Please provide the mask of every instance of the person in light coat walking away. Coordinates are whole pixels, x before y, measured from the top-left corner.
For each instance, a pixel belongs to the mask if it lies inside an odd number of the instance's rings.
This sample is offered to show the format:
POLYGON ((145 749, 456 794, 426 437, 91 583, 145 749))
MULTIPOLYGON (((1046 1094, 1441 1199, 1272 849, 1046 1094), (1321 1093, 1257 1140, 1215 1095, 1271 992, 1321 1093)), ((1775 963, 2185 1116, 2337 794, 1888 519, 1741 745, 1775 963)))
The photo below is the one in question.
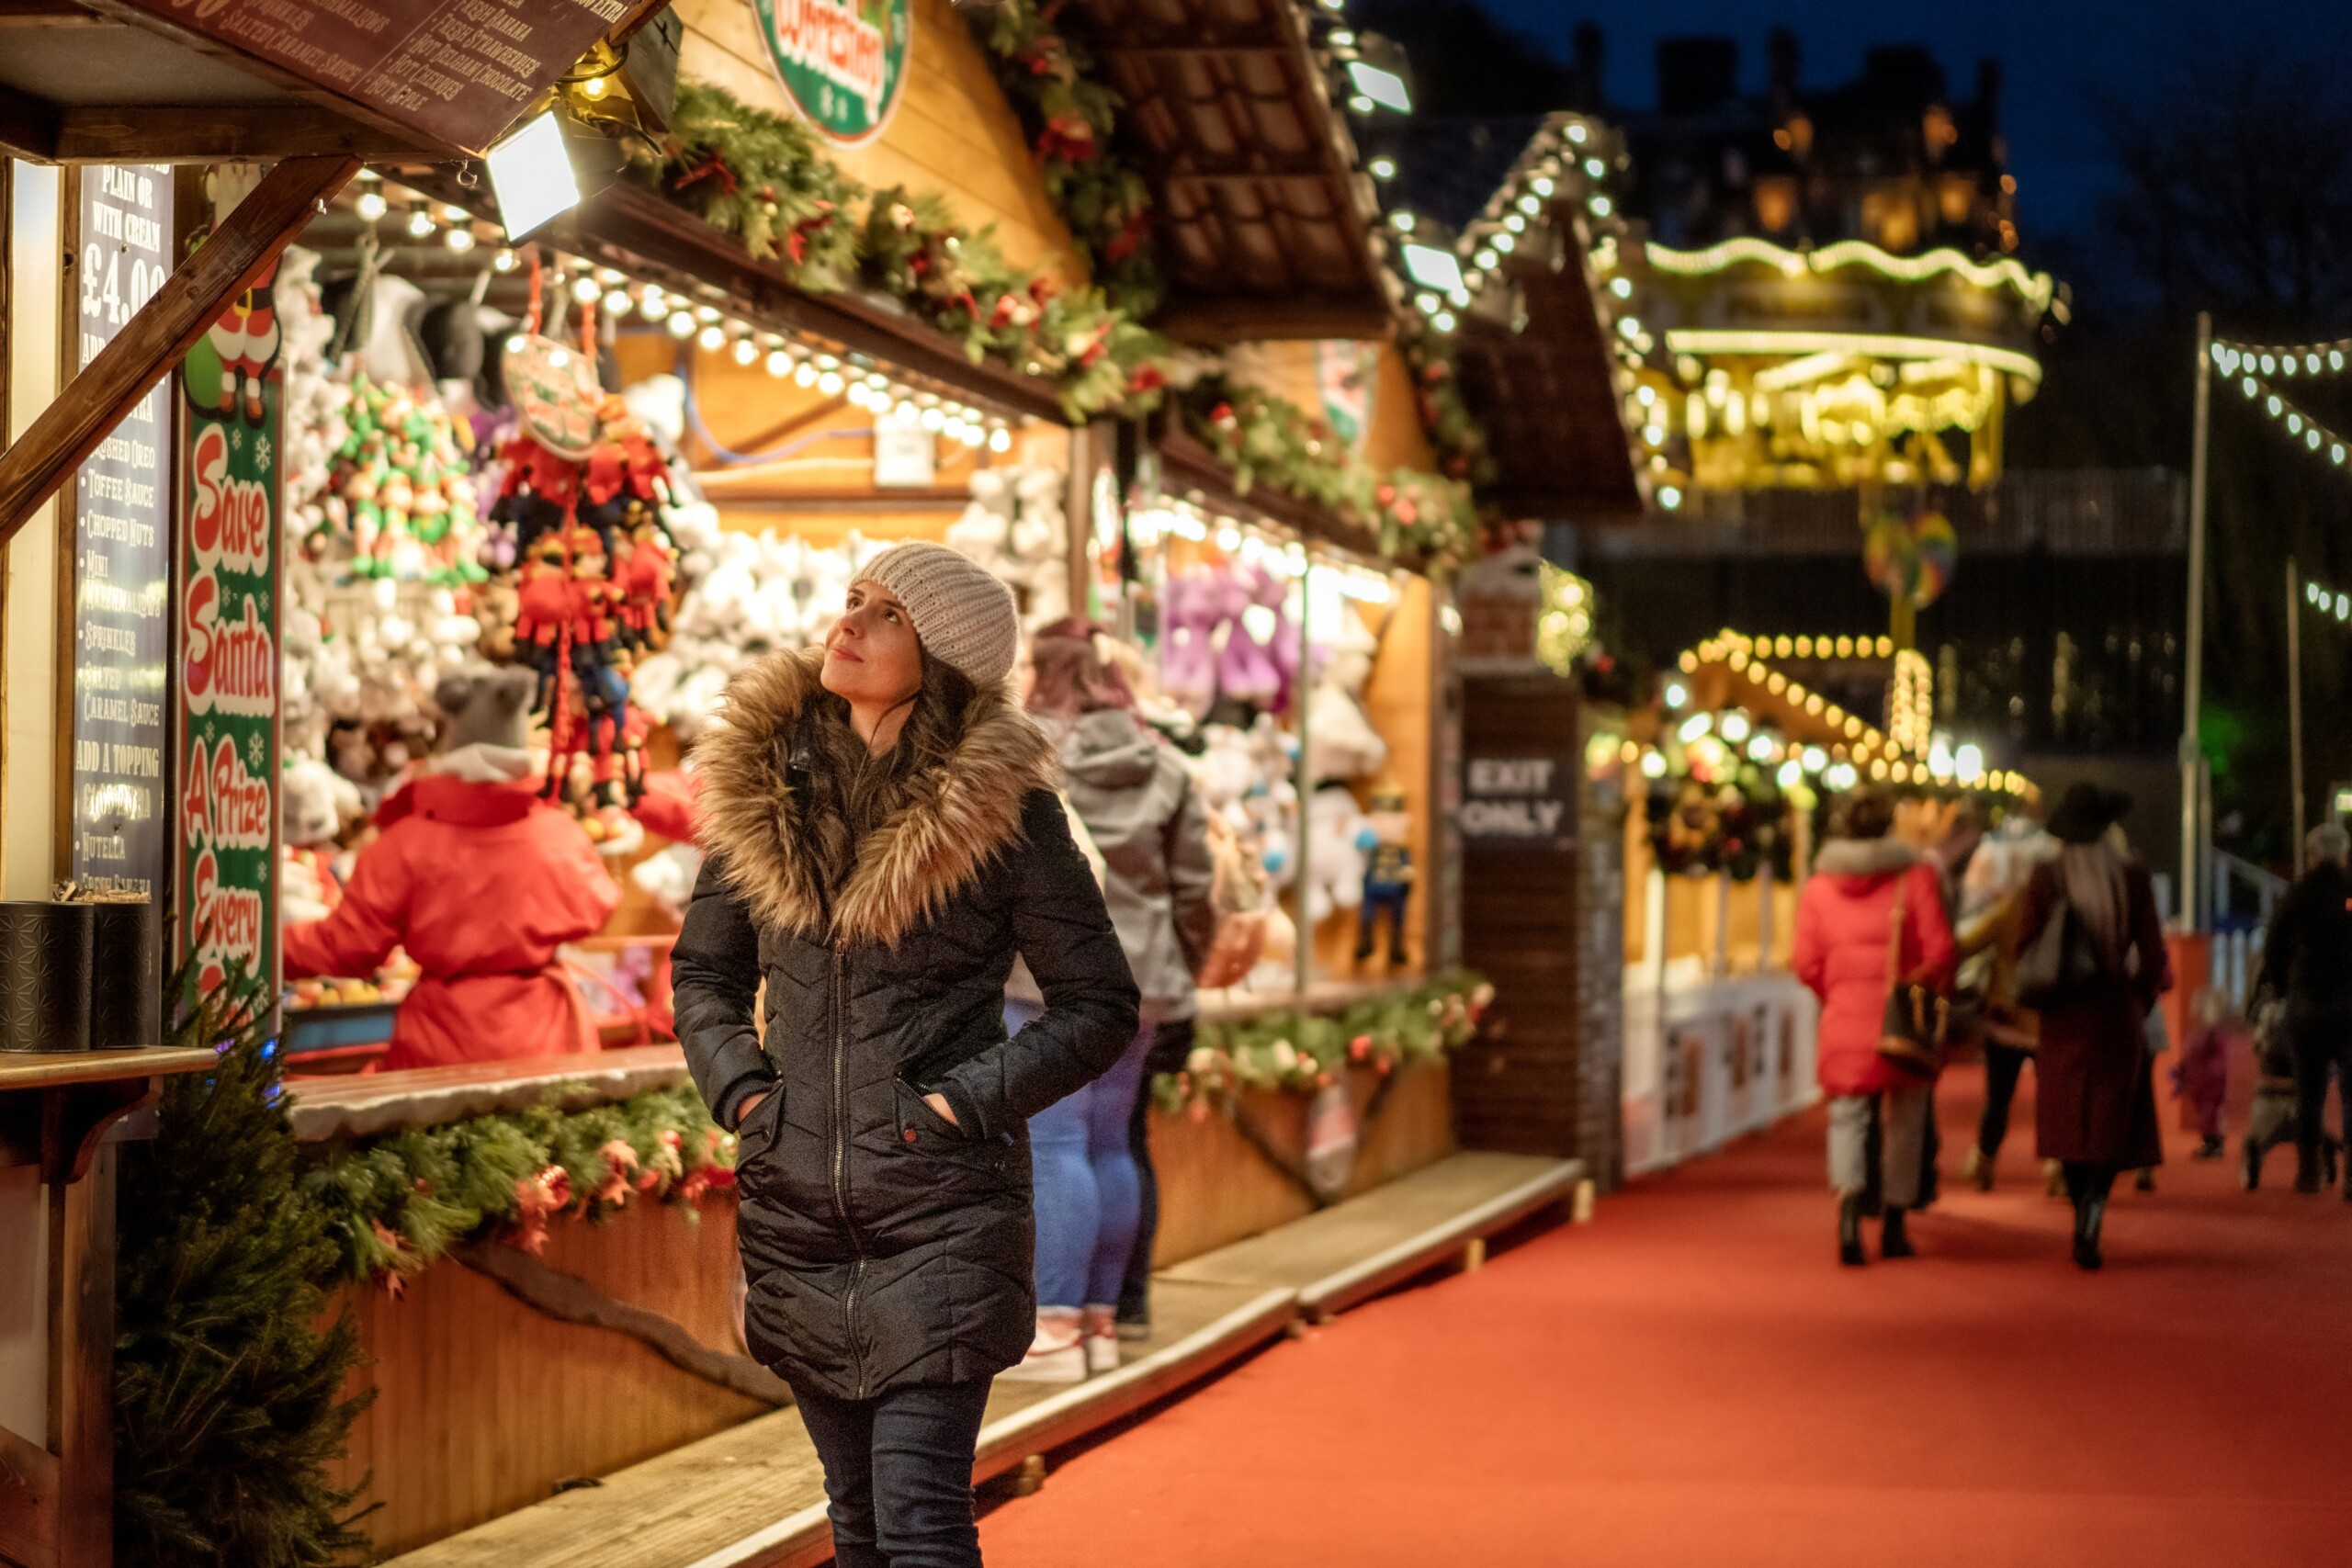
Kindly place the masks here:
POLYGON ((1919 1200, 1933 1079, 1895 1066, 1880 1050, 1891 976, 1940 984, 1947 978, 1954 949, 1937 869, 1890 832, 1894 812, 1885 795, 1865 788, 1849 792, 1833 805, 1827 837, 1800 898, 1792 964, 1797 976, 1822 1001, 1815 1070, 1829 1102, 1828 1158, 1830 1186, 1838 1198, 1839 1260, 1850 1266, 1864 1262, 1860 1209, 1869 1177, 1867 1149, 1873 1108, 1881 1122, 1883 1215, 1880 1255, 1888 1258, 1912 1256, 1905 1215, 1919 1200))

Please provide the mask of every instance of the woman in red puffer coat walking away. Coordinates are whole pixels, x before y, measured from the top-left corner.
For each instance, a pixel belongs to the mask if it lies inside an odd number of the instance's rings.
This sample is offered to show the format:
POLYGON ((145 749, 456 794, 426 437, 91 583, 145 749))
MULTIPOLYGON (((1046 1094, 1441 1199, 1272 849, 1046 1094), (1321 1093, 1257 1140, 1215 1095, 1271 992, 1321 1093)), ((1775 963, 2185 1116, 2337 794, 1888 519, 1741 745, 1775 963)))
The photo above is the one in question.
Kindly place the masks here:
POLYGON ((1882 1257, 1912 1256, 1904 1218, 1919 1195, 1933 1085, 1892 1065, 1879 1051, 1890 987, 1890 943, 1899 941, 1891 972, 1903 978, 1941 985, 1951 966, 1954 946, 1935 868, 1890 833, 1894 811, 1886 795, 1866 789, 1849 792, 1832 806, 1827 840, 1800 897, 1792 964, 1799 979, 1822 999, 1815 1060, 1819 1083, 1830 1100, 1828 1142, 1829 1183, 1838 1198, 1839 1259, 1851 1266, 1865 1261, 1860 1236, 1861 1195, 1868 1182, 1867 1146, 1872 1110, 1881 1117, 1883 1210, 1882 1257))

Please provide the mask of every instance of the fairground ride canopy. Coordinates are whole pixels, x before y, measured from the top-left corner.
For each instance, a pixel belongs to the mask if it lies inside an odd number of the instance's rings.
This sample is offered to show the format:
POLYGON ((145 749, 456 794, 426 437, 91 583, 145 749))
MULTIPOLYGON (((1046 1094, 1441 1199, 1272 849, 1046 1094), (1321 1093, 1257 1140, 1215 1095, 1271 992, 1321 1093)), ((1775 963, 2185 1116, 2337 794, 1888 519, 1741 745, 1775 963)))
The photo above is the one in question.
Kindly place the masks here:
POLYGON ((1640 359, 1625 410, 1657 490, 1740 491, 1770 487, 1831 488, 1991 482, 2000 473, 2002 421, 2009 406, 2030 400, 2041 378, 2037 351, 2048 319, 2065 320, 2066 301, 2052 278, 2007 257, 1979 264, 1951 248, 1904 256, 1850 239, 1804 252, 1742 236, 1694 252, 1648 243, 1632 246, 1611 288, 1638 308, 1640 359))

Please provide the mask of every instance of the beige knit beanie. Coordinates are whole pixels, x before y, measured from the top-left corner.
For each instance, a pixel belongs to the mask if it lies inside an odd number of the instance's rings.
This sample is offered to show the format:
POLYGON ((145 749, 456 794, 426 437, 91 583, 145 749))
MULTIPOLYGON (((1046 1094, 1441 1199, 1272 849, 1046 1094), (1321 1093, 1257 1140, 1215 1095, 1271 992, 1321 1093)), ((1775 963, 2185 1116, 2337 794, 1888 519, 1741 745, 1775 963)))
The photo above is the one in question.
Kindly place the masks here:
POLYGON ((1019 640, 1018 612, 1011 589, 977 564, 948 546, 913 540, 890 547, 854 575, 888 589, 906 609, 923 649, 984 689, 1002 682, 1013 670, 1019 640))

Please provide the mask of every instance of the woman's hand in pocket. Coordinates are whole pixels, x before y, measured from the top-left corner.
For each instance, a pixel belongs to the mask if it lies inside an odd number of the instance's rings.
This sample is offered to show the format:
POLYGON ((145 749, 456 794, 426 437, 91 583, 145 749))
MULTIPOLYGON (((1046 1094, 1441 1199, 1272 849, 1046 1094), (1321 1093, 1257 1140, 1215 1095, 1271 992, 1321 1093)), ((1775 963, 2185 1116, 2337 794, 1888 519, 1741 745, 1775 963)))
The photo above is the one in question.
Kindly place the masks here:
POLYGON ((748 1125, 756 1110, 771 1091, 759 1091, 745 1100, 739 1109, 736 1129, 740 1133, 744 1126, 748 1125))
POLYGON ((922 1095, 923 1103, 949 1125, 960 1128, 960 1124, 950 1104, 943 1095, 935 1092, 922 1095))

